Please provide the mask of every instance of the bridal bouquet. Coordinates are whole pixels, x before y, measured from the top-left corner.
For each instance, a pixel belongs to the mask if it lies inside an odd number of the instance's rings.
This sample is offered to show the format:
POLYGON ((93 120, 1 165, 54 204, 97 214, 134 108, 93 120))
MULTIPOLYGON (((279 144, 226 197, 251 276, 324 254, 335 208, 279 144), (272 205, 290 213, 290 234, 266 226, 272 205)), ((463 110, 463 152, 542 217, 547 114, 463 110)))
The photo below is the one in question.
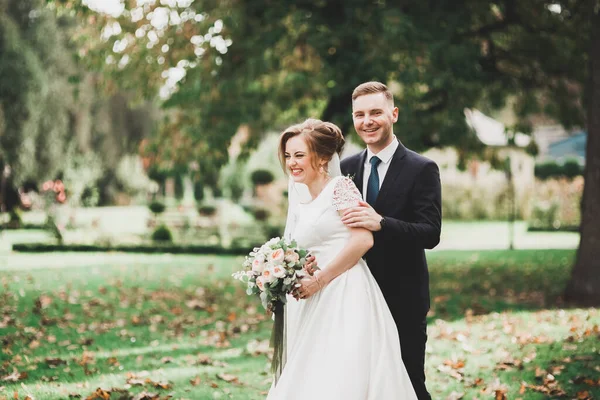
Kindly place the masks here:
POLYGON ((294 289, 300 286, 300 280, 309 273, 304 269, 309 251, 298 247, 295 241, 289 242, 278 237, 271 239, 260 247, 254 248, 245 259, 243 264, 244 270, 233 273, 234 278, 247 284, 246 293, 250 295, 258 295, 263 306, 266 310, 275 312, 275 321, 271 338, 271 344, 274 349, 272 368, 274 375, 278 377, 282 368, 284 337, 284 306, 287 300, 286 295, 292 293, 294 289))
POLYGON ((299 281, 308 274, 304 268, 308 251, 298 247, 295 241, 289 242, 277 237, 270 240, 259 248, 254 248, 245 259, 243 264, 244 270, 234 273, 233 277, 247 284, 246 294, 251 295, 259 295, 263 306, 266 310, 275 311, 277 304, 286 304, 286 295, 291 294, 294 289, 299 286, 299 281))

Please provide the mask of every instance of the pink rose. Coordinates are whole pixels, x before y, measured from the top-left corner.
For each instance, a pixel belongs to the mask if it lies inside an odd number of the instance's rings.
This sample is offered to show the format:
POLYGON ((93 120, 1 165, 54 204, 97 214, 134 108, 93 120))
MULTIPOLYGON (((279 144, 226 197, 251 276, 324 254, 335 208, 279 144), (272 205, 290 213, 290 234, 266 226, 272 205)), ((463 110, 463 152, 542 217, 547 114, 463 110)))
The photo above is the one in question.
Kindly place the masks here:
POLYGON ((264 291, 264 281, 262 277, 258 277, 255 282, 260 291, 264 291))
POLYGON ((285 261, 289 263, 290 262, 294 263, 298 262, 300 258, 298 254, 294 250, 288 249, 285 253, 285 261))
POLYGON ((66 195, 64 191, 60 191, 56 196, 56 200, 61 203, 64 203, 66 200, 66 195))
POLYGON ((273 282, 276 278, 271 268, 265 268, 262 273, 262 278, 264 281, 264 283, 269 283, 273 282))
POLYGON ((45 191, 52 190, 54 186, 54 182, 52 181, 45 181, 42 186, 42 190, 45 191))
POLYGON ((279 263, 283 262, 285 255, 283 249, 275 249, 270 255, 270 259, 275 262, 279 263))
POLYGON ((58 193, 64 191, 65 188, 63 182, 60 180, 56 180, 54 183, 54 191, 58 193))
POLYGON ((274 266, 272 270, 273 275, 277 278, 281 278, 285 276, 286 273, 284 268, 281 266, 274 266))

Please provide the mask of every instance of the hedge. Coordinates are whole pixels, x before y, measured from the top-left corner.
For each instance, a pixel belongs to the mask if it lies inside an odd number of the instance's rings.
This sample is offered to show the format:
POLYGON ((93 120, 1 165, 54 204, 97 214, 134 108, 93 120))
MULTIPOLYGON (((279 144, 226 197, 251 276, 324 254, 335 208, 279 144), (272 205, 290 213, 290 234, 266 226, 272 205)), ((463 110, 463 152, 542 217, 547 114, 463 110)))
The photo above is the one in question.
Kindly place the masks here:
POLYGON ((568 160, 561 164, 552 161, 536 164, 534 168, 534 176, 542 180, 564 177, 572 179, 577 176, 583 175, 584 169, 576 160, 568 160))
POLYGON ((18 252, 42 253, 43 252, 116 252, 139 253, 161 253, 184 254, 200 254, 223 255, 247 255, 252 249, 252 247, 245 247, 225 248, 218 246, 188 245, 160 244, 136 245, 103 245, 63 244, 28 243, 23 243, 19 244, 13 244, 12 250, 18 252))

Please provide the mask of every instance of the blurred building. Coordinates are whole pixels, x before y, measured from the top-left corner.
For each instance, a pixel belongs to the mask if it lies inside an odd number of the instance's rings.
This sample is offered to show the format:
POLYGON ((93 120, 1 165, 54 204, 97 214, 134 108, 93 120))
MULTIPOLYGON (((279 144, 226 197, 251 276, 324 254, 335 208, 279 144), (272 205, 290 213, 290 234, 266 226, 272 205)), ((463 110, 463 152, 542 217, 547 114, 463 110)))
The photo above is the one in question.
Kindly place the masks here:
POLYGON ((568 137, 549 144, 546 156, 547 159, 551 159, 559 163, 572 159, 577 160, 581 166, 585 164, 586 147, 587 139, 587 133, 583 131, 578 131, 568 137))

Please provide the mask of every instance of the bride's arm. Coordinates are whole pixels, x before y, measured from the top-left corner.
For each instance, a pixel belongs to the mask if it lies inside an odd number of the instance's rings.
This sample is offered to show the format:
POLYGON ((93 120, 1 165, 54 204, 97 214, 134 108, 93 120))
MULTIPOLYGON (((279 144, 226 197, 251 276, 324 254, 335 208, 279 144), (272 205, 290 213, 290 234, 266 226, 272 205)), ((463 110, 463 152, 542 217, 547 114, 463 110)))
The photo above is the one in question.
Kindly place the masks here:
POLYGON ((326 269, 321 271, 316 272, 323 285, 327 284, 343 273, 357 264, 362 257, 373 245, 373 234, 366 229, 360 228, 350 228, 350 238, 344 247, 334 259, 328 264, 326 269))
POLYGON ((343 249, 338 254, 328 265, 326 269, 317 271, 313 276, 308 276, 301 281, 302 285, 299 289, 299 298, 307 298, 313 295, 340 275, 357 264, 361 258, 373 245, 373 234, 369 230, 362 228, 349 228, 350 232, 350 237, 343 249))
MULTIPOLYGON (((374 241, 372 232, 367 229, 361 227, 357 228, 348 227, 350 236, 343 248, 338 254, 327 266, 325 270, 315 272, 314 276, 308 276, 301 281, 301 286, 296 293, 299 298, 306 298, 311 296, 333 280, 338 276, 357 264, 360 259, 373 245, 374 241)), ((332 199, 332 204, 338 212, 341 218, 345 210, 356 206, 362 198, 360 193, 352 181, 352 180, 346 177, 341 177, 335 184, 332 199)))

